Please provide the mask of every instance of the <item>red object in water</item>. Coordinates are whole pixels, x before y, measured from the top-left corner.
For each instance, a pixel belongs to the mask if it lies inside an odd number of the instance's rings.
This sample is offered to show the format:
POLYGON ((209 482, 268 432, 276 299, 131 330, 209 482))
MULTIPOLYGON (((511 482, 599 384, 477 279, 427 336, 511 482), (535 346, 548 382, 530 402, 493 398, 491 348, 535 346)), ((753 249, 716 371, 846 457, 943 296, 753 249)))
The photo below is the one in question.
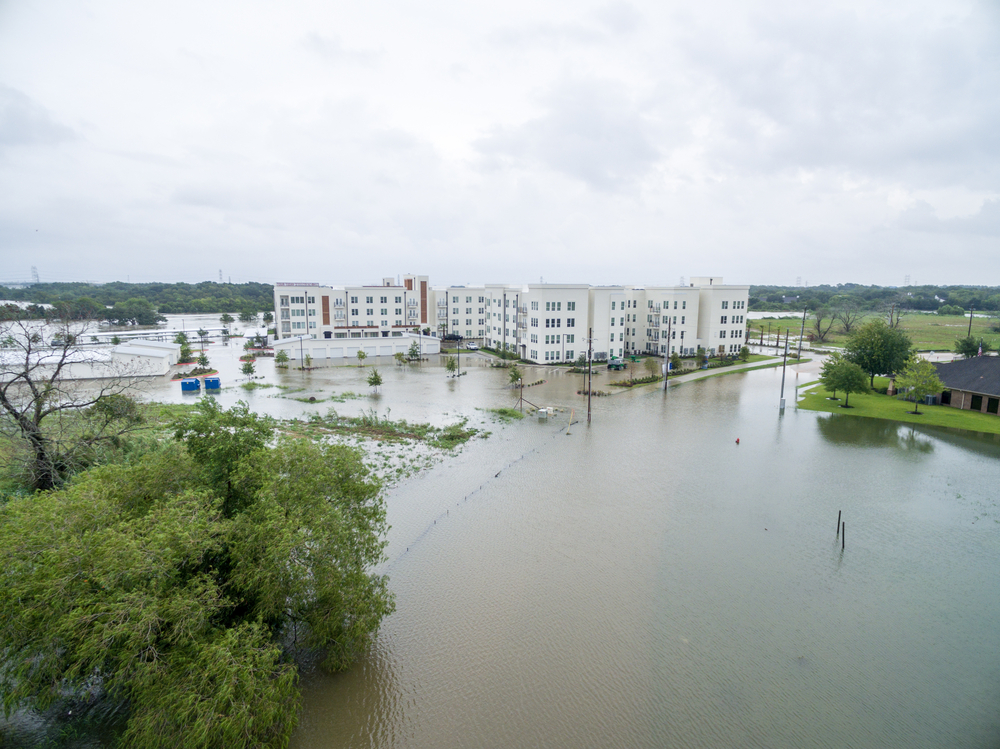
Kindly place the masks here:
POLYGON ((736 442, 737 445, 740 444, 740 439, 738 438, 737 437, 736 442))

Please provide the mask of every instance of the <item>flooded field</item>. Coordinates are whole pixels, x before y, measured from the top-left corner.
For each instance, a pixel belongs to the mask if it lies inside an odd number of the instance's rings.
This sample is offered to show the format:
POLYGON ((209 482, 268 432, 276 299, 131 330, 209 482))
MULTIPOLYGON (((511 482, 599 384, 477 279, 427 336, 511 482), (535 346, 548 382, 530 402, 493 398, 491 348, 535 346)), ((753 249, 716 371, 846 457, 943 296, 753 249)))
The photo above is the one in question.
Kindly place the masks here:
MULTIPOLYGON (((525 367, 526 400, 559 409, 549 418, 502 423, 486 410, 517 404, 505 372, 478 355, 462 356, 463 378, 449 378, 437 357, 420 365, 397 366, 393 360, 280 372, 271 359, 257 359, 262 388, 243 390, 239 347, 212 344, 208 354, 223 379, 222 404, 245 400, 256 410, 289 419, 329 410, 351 416, 373 409, 394 419, 443 425, 463 420, 489 434, 436 457, 388 489, 389 545, 386 565, 398 610, 385 622, 374 650, 347 673, 330 676, 311 670, 303 678, 304 711, 292 744, 295 749, 362 747, 928 747, 992 747, 1000 743, 1000 582, 1000 515, 995 490, 1000 444, 996 437, 909 428, 892 423, 794 410, 795 371, 789 370, 786 413, 777 412, 780 368, 683 383, 665 392, 653 386, 619 392, 607 383, 628 374, 600 372, 593 387, 616 394, 593 400, 593 421, 588 427, 582 375, 555 368, 525 367), (375 396, 364 380, 373 363, 386 381, 375 396), (834 533, 839 511, 846 523, 846 549, 834 533)), ((174 381, 147 382, 147 398, 169 402, 193 402, 174 381)))

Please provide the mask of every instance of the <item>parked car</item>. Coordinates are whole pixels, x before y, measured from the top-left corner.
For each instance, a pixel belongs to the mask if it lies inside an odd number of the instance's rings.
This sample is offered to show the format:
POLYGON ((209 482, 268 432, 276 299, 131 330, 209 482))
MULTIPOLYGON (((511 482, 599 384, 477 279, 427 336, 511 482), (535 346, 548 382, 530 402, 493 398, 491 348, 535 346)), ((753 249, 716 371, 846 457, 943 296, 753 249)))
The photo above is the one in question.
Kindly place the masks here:
POLYGON ((610 370, 621 370, 625 368, 625 361, 616 357, 612 357, 608 362, 607 368, 610 370))
POLYGON ((479 348, 478 344, 474 343, 469 343, 466 348, 469 350, 479 350, 479 348))

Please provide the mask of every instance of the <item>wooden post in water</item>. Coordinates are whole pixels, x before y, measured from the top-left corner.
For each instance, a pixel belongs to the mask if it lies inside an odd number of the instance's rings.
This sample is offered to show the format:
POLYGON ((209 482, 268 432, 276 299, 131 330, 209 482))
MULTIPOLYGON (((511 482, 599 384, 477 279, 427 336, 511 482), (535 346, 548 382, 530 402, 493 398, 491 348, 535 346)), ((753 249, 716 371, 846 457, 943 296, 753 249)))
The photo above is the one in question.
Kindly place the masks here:
POLYGON ((846 531, 846 521, 842 525, 841 534, 842 548, 842 552, 845 547, 846 531))
POLYGON ((839 537, 840 533, 841 521, 841 517, 842 511, 838 511, 838 519, 836 529, 836 536, 839 537))

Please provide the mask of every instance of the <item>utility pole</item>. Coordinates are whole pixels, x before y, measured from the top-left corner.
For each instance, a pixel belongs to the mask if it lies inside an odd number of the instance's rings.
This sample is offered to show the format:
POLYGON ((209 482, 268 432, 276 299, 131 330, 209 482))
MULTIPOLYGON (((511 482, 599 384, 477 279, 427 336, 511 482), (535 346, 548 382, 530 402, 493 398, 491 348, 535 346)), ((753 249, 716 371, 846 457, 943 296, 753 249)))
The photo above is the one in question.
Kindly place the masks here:
POLYGON ((971 331, 974 309, 974 307, 970 305, 970 314, 969 323, 968 336, 971 337, 971 331))
POLYGON ((801 330, 798 348, 797 358, 800 362, 801 360, 802 341, 804 337, 804 329, 806 317, 806 307, 803 311, 802 326, 802 330, 801 330))
POLYGON ((592 350, 593 346, 592 327, 588 329, 588 376, 587 393, 588 407, 587 412, 588 426, 591 422, 591 409, 592 387, 592 350))
MULTIPOLYGON (((784 412, 785 404, 785 400, 783 395, 785 379, 785 367, 787 362, 788 350, 788 332, 786 329, 786 335, 782 373, 782 377, 780 399, 780 411, 784 412)), ((779 339, 780 341, 780 334, 779 339)))
POLYGON ((671 334, 672 328, 671 326, 672 320, 668 314, 667 346, 666 344, 664 371, 664 391, 666 392, 668 388, 669 371, 670 367, 671 346, 672 338, 671 334))

